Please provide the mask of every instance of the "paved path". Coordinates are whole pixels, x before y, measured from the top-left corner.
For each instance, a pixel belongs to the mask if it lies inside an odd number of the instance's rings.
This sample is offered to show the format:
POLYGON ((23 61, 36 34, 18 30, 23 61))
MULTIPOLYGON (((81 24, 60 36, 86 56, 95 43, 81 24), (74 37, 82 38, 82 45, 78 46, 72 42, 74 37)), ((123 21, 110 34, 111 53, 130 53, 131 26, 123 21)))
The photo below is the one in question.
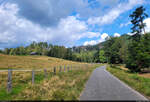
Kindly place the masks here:
POLYGON ((90 78, 87 83, 85 88, 80 97, 80 100, 147 100, 147 99, 136 91, 131 88, 122 82, 107 71, 105 70, 106 66, 101 66, 103 67, 100 67, 94 70, 90 78))

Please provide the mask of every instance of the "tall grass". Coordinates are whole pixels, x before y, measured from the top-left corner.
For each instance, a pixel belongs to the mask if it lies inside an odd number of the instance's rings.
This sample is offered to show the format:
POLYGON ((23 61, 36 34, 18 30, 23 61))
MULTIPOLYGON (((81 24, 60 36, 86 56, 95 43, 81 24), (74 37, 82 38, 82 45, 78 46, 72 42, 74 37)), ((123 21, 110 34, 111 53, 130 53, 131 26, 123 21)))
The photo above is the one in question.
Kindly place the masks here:
POLYGON ((138 75, 138 73, 131 73, 130 71, 126 71, 121 69, 118 67, 112 66, 114 67, 107 67, 107 70, 117 77, 121 80, 128 84, 130 86, 134 89, 138 91, 144 95, 148 98, 150 99, 150 78, 145 78, 138 75))
POLYGON ((11 93, 7 93, 6 89, 7 79, 7 72, 4 72, 0 74, 0 82, 3 84, 0 84, 0 100, 76 100, 79 98, 80 94, 84 87, 85 83, 90 75, 93 69, 101 65, 90 65, 89 67, 83 66, 80 67, 82 68, 74 68, 68 72, 66 68, 66 72, 59 72, 57 67, 57 72, 55 76, 53 72, 52 71, 54 70, 48 70, 48 75, 46 79, 43 72, 35 72, 35 81, 34 85, 32 85, 31 80, 31 76, 32 76, 31 72, 13 72, 13 86, 12 91, 11 93))

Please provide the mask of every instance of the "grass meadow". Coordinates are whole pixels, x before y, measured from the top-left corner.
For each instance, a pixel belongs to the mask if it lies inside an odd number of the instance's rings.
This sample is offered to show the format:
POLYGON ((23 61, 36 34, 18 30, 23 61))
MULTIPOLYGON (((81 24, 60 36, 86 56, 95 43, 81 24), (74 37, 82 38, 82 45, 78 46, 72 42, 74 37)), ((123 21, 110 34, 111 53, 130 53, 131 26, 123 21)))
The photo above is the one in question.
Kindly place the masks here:
POLYGON ((71 65, 74 66, 72 65, 77 65, 88 64, 86 63, 82 63, 66 60, 57 58, 44 56, 35 56, 37 55, 31 56, 18 56, 8 55, 0 54, 0 70, 7 69, 36 69, 53 68, 55 65, 55 67, 58 66, 71 65))
POLYGON ((35 69, 33 70, 41 69, 41 71, 35 72, 35 82, 36 83, 32 84, 32 72, 30 71, 25 72, 23 71, 13 71, 12 74, 12 90, 9 94, 7 91, 7 80, 8 72, 1 72, 0 70, 0 100, 78 100, 80 95, 84 88, 85 84, 92 72, 95 68, 102 65, 103 64, 91 64, 75 62, 61 59, 43 56, 18 56, 0 55, 0 68, 1 70, 6 69, 35 69), (71 66, 72 66, 72 71, 70 68, 69 72, 67 68, 65 68, 65 73, 64 71, 64 65, 71 66), (44 72, 44 68, 48 69, 47 70, 47 76, 45 76, 44 72), (56 68, 56 76, 53 72, 54 65, 56 68), (60 73, 59 71, 59 67, 62 66, 62 69, 60 73))

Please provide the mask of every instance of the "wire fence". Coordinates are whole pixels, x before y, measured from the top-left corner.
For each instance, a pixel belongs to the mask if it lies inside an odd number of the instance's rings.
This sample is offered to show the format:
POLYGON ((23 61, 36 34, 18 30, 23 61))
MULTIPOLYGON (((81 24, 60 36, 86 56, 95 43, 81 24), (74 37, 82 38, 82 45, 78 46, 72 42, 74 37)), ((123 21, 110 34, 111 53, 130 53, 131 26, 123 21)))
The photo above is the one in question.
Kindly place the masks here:
POLYGON ((32 84, 33 86, 35 83, 35 79, 36 75, 38 75, 37 73, 41 72, 40 73, 39 75, 43 75, 44 78, 47 78, 51 73, 51 75, 55 75, 61 73, 72 71, 79 70, 85 70, 91 66, 93 64, 84 64, 82 65, 73 65, 57 66, 56 68, 56 66, 52 68, 34 69, 30 70, 18 69, 12 69, 4 70, 0 70, 1 77, 0 78, 0 86, 5 85, 6 90, 9 94, 12 90, 14 84, 15 86, 15 84, 20 82, 24 80, 22 79, 30 81, 32 84), (18 79, 21 81, 16 80, 18 79))

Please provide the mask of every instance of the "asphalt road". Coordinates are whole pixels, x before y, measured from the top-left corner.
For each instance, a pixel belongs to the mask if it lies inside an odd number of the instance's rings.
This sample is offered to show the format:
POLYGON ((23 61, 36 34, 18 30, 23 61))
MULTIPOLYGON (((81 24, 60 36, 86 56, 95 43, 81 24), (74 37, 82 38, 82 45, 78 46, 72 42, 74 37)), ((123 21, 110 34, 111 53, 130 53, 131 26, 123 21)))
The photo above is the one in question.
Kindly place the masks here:
POLYGON ((106 70, 106 66, 101 66, 103 67, 100 67, 94 70, 89 80, 87 81, 86 86, 80 97, 80 100, 147 100, 144 96, 140 94, 136 91, 134 90, 124 83, 117 78, 115 77, 107 71, 106 70))

